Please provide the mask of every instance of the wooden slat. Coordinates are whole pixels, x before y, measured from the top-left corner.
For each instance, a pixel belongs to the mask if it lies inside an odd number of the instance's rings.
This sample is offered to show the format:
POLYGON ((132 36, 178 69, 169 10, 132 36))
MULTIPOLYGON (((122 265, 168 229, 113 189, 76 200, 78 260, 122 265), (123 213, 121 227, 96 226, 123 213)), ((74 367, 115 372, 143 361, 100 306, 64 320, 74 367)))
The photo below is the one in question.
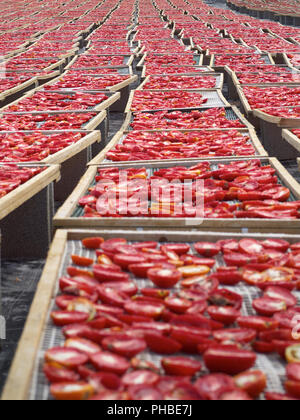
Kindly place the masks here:
MULTIPOLYGON (((53 165, 48 167, 45 171, 35 176, 5 196, 0 199, 0 221, 9 214, 42 190, 52 182, 60 180, 60 165, 53 165)), ((46 166, 42 164, 35 165, 41 167, 46 166)), ((25 164, 20 164, 21 168, 27 165, 25 164)), ((26 166, 32 166, 31 164, 26 166)))

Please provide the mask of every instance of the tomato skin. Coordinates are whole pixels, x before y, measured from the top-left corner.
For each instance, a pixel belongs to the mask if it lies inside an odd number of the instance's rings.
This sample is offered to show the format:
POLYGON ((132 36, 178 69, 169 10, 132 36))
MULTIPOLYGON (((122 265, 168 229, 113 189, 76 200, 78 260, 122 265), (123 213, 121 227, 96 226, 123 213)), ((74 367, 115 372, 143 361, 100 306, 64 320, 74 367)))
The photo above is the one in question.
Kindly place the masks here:
POLYGON ((283 288, 274 286, 272 287, 270 286, 265 289, 264 296, 266 296, 270 298, 279 299, 283 300, 286 303, 287 307, 295 306, 297 304, 297 300, 295 296, 290 292, 287 290, 283 288))
POLYGON ((245 317, 242 316, 237 319, 237 322, 241 328, 247 328, 255 330, 258 332, 260 332, 277 329, 279 325, 278 321, 274 320, 274 319, 255 316, 251 316, 245 317))
POLYGON ((108 352, 99 352, 94 355, 90 356, 90 361, 95 367, 97 369, 103 372, 113 373, 119 376, 121 376, 126 373, 130 366, 129 362, 124 357, 108 352))
POLYGON ((102 342, 102 347, 106 350, 128 358, 133 358, 138 354, 146 350, 147 346, 145 341, 141 339, 129 338, 107 337, 102 342))
POLYGON ((146 261, 146 258, 141 255, 136 255, 120 254, 116 254, 114 257, 114 263, 118 265, 123 269, 128 270, 130 265, 138 264, 147 262, 146 261))
POLYGON ((233 378, 224 374, 219 373, 207 375, 197 380, 195 384, 195 387, 202 399, 207 400, 218 400, 219 396, 230 390, 234 390, 236 387, 233 378))
POLYGON ((129 270, 129 271, 139 278, 147 278, 147 274, 149 269, 157 267, 157 264, 148 262, 145 263, 132 264, 128 266, 129 270))
POLYGON ((199 242, 195 244, 194 243, 194 247, 197 252, 201 255, 208 258, 216 256, 221 250, 220 246, 217 244, 206 242, 199 242))
POLYGON ((91 266, 94 262, 94 260, 93 259, 80 256, 76 255, 72 255, 71 257, 74 264, 83 267, 87 267, 91 266))
POLYGON ((86 238, 82 240, 82 245, 88 249, 92 249, 92 250, 100 248, 101 245, 104 241, 104 239, 100 237, 96 237, 92 238, 86 238))
POLYGON ((228 391, 223 394, 219 397, 219 400, 224 401, 252 401, 252 398, 245 392, 241 390, 231 390, 233 391, 228 391))
POLYGON ((138 315, 145 316, 151 318, 157 319, 160 318, 165 308, 164 304, 162 303, 144 302, 140 302, 128 301, 124 306, 124 308, 129 314, 134 315, 138 315))
POLYGON ((207 311, 209 315, 214 321, 221 322, 226 325, 228 325, 233 324, 240 315, 240 311, 234 308, 230 307, 226 307, 210 306, 207 310, 207 311))
POLYGON ((240 388, 248 394, 253 398, 257 398, 265 389, 267 385, 267 377, 262 371, 256 370, 254 371, 250 371, 239 374, 234 379, 236 386, 240 388))
POLYGON ((96 279, 101 282, 110 282, 115 281, 120 282, 129 280, 129 275, 126 273, 119 271, 112 270, 110 266, 106 268, 100 265, 94 265, 93 268, 93 272, 96 279))
POLYGON ((300 399, 300 382, 296 381, 289 380, 285 382, 285 388, 288 394, 295 398, 296 398, 300 399))
POLYGON ((155 268, 148 270, 147 275, 150 280, 158 287, 164 289, 172 288, 173 287, 178 283, 182 276, 180 272, 178 270, 174 269, 166 269, 155 268))
POLYGON ((186 244, 166 244, 168 245, 164 245, 164 246, 166 250, 175 252, 179 256, 187 254, 190 250, 190 246, 186 244))
POLYGON ((287 378, 292 381, 296 381, 300 382, 300 363, 289 363, 286 368, 286 370, 287 378))
POLYGON ((141 290, 142 295, 148 297, 153 297, 158 298, 163 300, 168 297, 170 296, 170 292, 167 290, 159 290, 156 288, 145 288, 141 290))
POLYGON ((276 313, 284 311, 287 309, 286 303, 284 301, 277 299, 267 297, 264 297, 253 300, 252 305, 253 307, 259 315, 266 316, 272 316, 276 313))
POLYGON ((251 329, 245 329, 234 328, 230 329, 218 330, 213 332, 213 336, 216 340, 220 342, 225 341, 229 341, 244 344, 250 343, 254 341, 257 335, 256 331, 251 329))
POLYGON ((269 239, 261 242, 262 245, 267 249, 274 249, 282 252, 286 252, 290 247, 290 243, 286 241, 277 239, 269 239))
POLYGON ((185 299, 173 297, 168 297, 164 301, 168 309, 172 311, 173 312, 180 314, 186 313, 189 308, 191 308, 192 304, 190 301, 185 299))
POLYGON ((72 382, 75 382, 80 380, 80 376, 75 372, 71 370, 54 366, 54 365, 49 364, 45 364, 43 370, 44 373, 50 383, 72 382))
POLYGON ((57 400, 63 400, 61 401, 70 400, 86 400, 91 397, 94 393, 94 388, 90 384, 83 382, 66 382, 60 383, 52 384, 50 388, 50 392, 53 397, 57 400))
POLYGON ((50 316, 53 322, 56 326, 64 326, 72 324, 76 324, 84 322, 88 320, 89 316, 89 314, 81 312, 71 311, 73 312, 65 311, 53 311, 50 316))
POLYGON ((134 371, 126 374, 123 376, 122 381, 123 385, 127 386, 145 385, 149 385, 153 386, 159 381, 160 377, 159 375, 149 370, 137 370, 139 371, 134 371))
POLYGON ((226 374, 233 375, 240 373, 249 369, 253 366, 256 360, 256 356, 253 352, 245 350, 239 349, 234 346, 223 346, 219 345, 219 346, 210 347, 204 354, 204 359, 206 367, 212 372, 221 372, 226 374))
POLYGON ((297 400, 297 399, 290 396, 286 394, 274 393, 268 392, 264 394, 267 401, 289 401, 297 400))
POLYGON ((219 283, 223 285, 232 286, 237 284, 242 281, 243 281, 243 277, 241 273, 234 268, 234 270, 226 270, 218 271, 212 275, 219 281, 219 283))
POLYGON ((76 349, 67 348, 61 347, 56 347, 49 350, 45 353, 45 361, 50 364, 54 363, 64 367, 68 369, 74 369, 81 365, 84 365, 89 359, 87 355, 80 352, 76 349))
POLYGON ((257 341, 252 344, 253 348, 257 353, 268 354, 273 353, 276 349, 275 343, 271 342, 257 341))
POLYGON ((239 247, 242 253, 249 255, 259 255, 263 253, 263 248, 262 244, 255 240, 251 239, 242 239, 239 243, 239 247))
POLYGON ((182 376, 193 376, 200 371, 202 367, 201 363, 195 360, 184 357, 170 357, 162 359, 162 366, 165 371, 167 375, 182 376))
POLYGON ((165 337, 159 334, 155 333, 148 333, 148 331, 145 335, 145 339, 147 344, 150 349, 151 350, 156 353, 169 355, 177 353, 182 349, 182 345, 177 341, 172 338, 165 337))

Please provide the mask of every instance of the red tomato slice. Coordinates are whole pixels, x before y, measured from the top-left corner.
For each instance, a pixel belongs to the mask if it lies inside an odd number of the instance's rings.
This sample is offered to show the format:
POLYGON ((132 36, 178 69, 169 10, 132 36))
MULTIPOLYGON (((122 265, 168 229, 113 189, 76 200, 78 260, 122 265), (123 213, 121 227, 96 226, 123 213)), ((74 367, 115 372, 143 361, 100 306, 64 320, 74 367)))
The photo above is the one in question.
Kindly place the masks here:
POLYGON ((56 365, 62 366, 69 369, 74 369, 81 365, 84 365, 90 359, 87 355, 81 352, 76 349, 59 347, 56 347, 49 350, 45 353, 45 361, 48 363, 53 363, 56 365))
POLYGON ((181 383, 177 384, 176 388, 164 394, 164 399, 172 401, 176 400, 181 401, 186 401, 199 400, 200 398, 198 393, 193 385, 189 383, 181 383))
POLYGON ((125 273, 113 270, 112 269, 111 267, 107 266, 108 267, 104 267, 101 265, 94 265, 93 267, 93 271, 95 278, 99 280, 101 282, 108 282, 115 281, 120 282, 129 280, 129 275, 125 273))
POLYGON ((289 363, 286 368, 286 370, 287 378, 292 381, 296 381, 300 382, 300 363, 289 363))
POLYGON ((141 293, 143 296, 150 297, 158 298, 163 300, 169 296, 170 294, 171 293, 167 290, 162 290, 155 288, 145 288, 141 290, 141 293))
POLYGON ((195 387, 202 399, 207 400, 217 400, 220 395, 224 394, 224 392, 235 389, 235 384, 233 379, 229 376, 223 374, 217 373, 219 374, 215 374, 207 375, 197 380, 195 387))
POLYGON ((265 289, 264 296, 274 299, 278 299, 282 301, 284 301, 288 308, 289 307, 294 306, 297 304, 297 300, 295 296, 290 292, 286 289, 279 287, 274 286, 270 286, 265 289))
POLYGON ((44 373, 50 383, 74 382, 76 382, 80 380, 80 375, 75 372, 71 370, 49 364, 45 364, 43 370, 44 373))
POLYGON ((232 390, 234 391, 230 391, 226 392, 219 397, 219 400, 224 401, 252 401, 252 400, 249 395, 245 392, 241 390, 232 390))
POLYGON ((159 375, 155 373, 148 370, 140 370, 132 372, 131 372, 124 375, 122 379, 122 383, 127 387, 137 385, 149 385, 153 386, 159 381, 160 377, 159 375))
POLYGON ((136 386, 133 386, 129 387, 128 392, 128 397, 127 399, 139 401, 159 401, 163 400, 163 396, 155 387, 147 385, 140 385, 136 386))
POLYGON ((242 316, 237 319, 237 322, 240 327, 252 329, 258 332, 260 332, 277 329, 279 325, 279 322, 274 319, 261 317, 257 316, 242 316))
POLYGON ((211 347, 205 352, 204 357, 204 361, 207 368, 212 372, 220 372, 228 374, 233 375, 237 374, 252 368, 256 360, 256 355, 252 352, 247 350, 239 349, 235 346, 223 346, 219 346, 211 347))
POLYGON ((90 384, 83 382, 66 382, 60 383, 52 384, 50 388, 50 392, 53 397, 57 400, 67 401, 74 400, 78 401, 82 400, 86 400, 91 397, 94 393, 94 388, 90 384))
POLYGON ((108 337, 102 341, 102 345, 105 350, 109 351, 128 358, 132 358, 138 354, 146 350, 147 346, 145 341, 141 339, 129 338, 108 337))
POLYGON ((90 357, 90 361, 95 367, 97 369, 103 372, 113 373, 120 376, 126 373, 130 366, 130 365, 126 358, 109 352, 100 352, 96 354, 91 356, 90 357))
POLYGON ((152 268, 156 268, 157 266, 157 264, 156 263, 152 263, 147 262, 145 263, 132 264, 128 266, 129 269, 136 277, 141 278, 147 278, 147 274, 150 269, 152 268))
POLYGON ((177 297, 169 297, 164 300, 166 306, 170 311, 181 314, 187 312, 188 309, 191 308, 192 304, 189 300, 177 297))
POLYGON ((256 331, 251 329, 246 329, 232 328, 234 329, 230 329, 218 330, 213 332, 213 337, 220 342, 233 342, 245 344, 250 343, 254 341, 257 335, 256 331))
POLYGON ((129 314, 136 315, 144 316, 156 319, 161 317, 162 314, 165 308, 166 307, 162 304, 147 302, 140 302, 128 301, 124 306, 124 308, 129 314))
POLYGON ((96 249, 100 248, 101 245, 104 241, 104 239, 100 237, 95 237, 91 238, 87 238, 82 240, 82 245, 89 249, 96 249))
POLYGON ((253 307, 259 315, 266 316, 272 316, 276 313, 284 311, 288 308, 285 302, 279 299, 276 299, 267 297, 263 297, 253 300, 252 305, 253 307))
POLYGON ((145 339, 149 348, 154 352, 160 354, 166 354, 166 355, 178 353, 182 348, 182 345, 177 341, 172 338, 169 338, 156 333, 148 333, 148 331, 145 335, 145 339))
POLYGON ((241 252, 245 254, 252 255, 259 255, 263 253, 264 249, 261 243, 255 240, 251 239, 242 239, 239 243, 239 247, 241 252))
POLYGON ((88 313, 72 311, 71 312, 65 311, 52 311, 50 315, 53 322, 56 326, 64 326, 72 324, 76 324, 81 323, 87 321, 89 317, 88 313))
POLYGON ((215 243, 203 242, 199 242, 194 245, 195 250, 201 255, 208 258, 216 256, 221 250, 220 246, 219 245, 215 243))
POLYGON ((296 398, 300 399, 300 382, 296 381, 289 380, 285 382, 285 388, 288 394, 295 398, 296 398))
POLYGON ((166 250, 174 252, 179 256, 187 254, 190 250, 190 246, 186 244, 168 244, 163 246, 166 250))
POLYGON ((232 307, 231 307, 209 306, 211 307, 208 307, 207 311, 210 317, 215 321, 220 322, 226 325, 228 325, 233 324, 240 315, 240 311, 232 307))
POLYGON ((238 375, 234 378, 235 383, 238 388, 240 388, 253 398, 257 398, 265 389, 267 385, 267 378, 265 374, 261 371, 257 370, 245 372, 238 375))
POLYGON ((97 344, 96 344, 89 340, 83 338, 73 337, 74 338, 69 338, 65 343, 65 347, 69 348, 76 349, 79 351, 88 355, 94 354, 102 350, 101 349, 97 344))
POLYGON ((184 376, 193 376, 200 371, 202 367, 201 363, 193 359, 185 357, 170 357, 162 359, 162 366, 165 371, 167 375, 184 376))
POLYGON ((135 264, 139 264, 144 263, 146 262, 146 258, 144 256, 136 254, 137 255, 121 254, 116 254, 114 257, 114 263, 118 265, 123 269, 128 270, 129 266, 135 264))
POLYGON ((153 268, 149 270, 148 271, 147 276, 157 287, 162 288, 171 288, 175 286, 181 278, 182 277, 181 272, 175 269, 169 269, 153 268))
POLYGON ((71 257, 74 264, 80 266, 84 267, 88 267, 92 265, 94 262, 94 260, 93 259, 80 256, 76 255, 72 255, 71 257))
POLYGON ((261 243, 265 249, 273 249, 278 251, 285 252, 290 248, 290 243, 286 241, 277 239, 268 239, 261 242, 261 243))

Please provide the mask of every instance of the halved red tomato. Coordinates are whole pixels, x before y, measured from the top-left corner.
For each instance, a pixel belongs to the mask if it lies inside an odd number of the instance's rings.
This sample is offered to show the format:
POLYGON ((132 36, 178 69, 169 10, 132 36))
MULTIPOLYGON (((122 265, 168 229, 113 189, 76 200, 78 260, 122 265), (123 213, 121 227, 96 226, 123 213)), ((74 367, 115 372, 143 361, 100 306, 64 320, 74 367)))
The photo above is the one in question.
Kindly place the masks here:
POLYGON ((226 325, 228 325, 233 324, 240 315, 240 311, 232 307, 213 306, 209 306, 211 307, 208 307, 207 311, 210 317, 215 321, 220 322, 226 325))
POLYGON ((203 242, 199 242, 195 244, 194 243, 194 247, 197 252, 201 255, 205 257, 213 257, 217 255, 221 251, 221 247, 217 243, 203 242))
POLYGON ((295 398, 296 398, 300 399, 300 382, 296 381, 289 380, 285 382, 285 388, 288 394, 295 398))
POLYGON ((239 248, 242 253, 250 255, 259 255, 263 254, 264 250, 264 248, 262 244, 258 241, 253 239, 242 239, 239 243, 239 248))
POLYGON ((175 286, 181 278, 182 276, 181 272, 175 269, 159 268, 153 268, 149 270, 148 269, 147 275, 148 277, 157 287, 162 288, 171 288, 175 286))
POLYGON ((233 375, 237 374, 252 368, 256 360, 256 356, 254 352, 237 348, 236 346, 223 346, 219 346, 211 347, 205 352, 204 357, 204 361, 207 368, 212 372, 220 372, 228 374, 233 375))
POLYGON ((175 252, 176 254, 180 256, 186 254, 190 251, 190 245, 186 244, 182 244, 178 243, 180 244, 167 244, 163 246, 167 249, 166 250, 175 252))
POLYGON ((65 343, 65 347, 68 348, 76 349, 81 352, 89 356, 98 352, 102 350, 101 349, 100 346, 89 340, 82 338, 75 337, 73 338, 69 338, 65 343))
POLYGON ((224 401, 252 401, 251 397, 247 393, 242 390, 235 390, 231 391, 228 391, 221 395, 220 394, 219 400, 224 401))
POLYGON ((142 385, 151 385, 153 386, 159 381, 160 377, 159 375, 149 370, 137 370, 139 371, 134 371, 126 374, 123 376, 122 381, 123 385, 127 386, 142 385))
POLYGON ((57 400, 67 401, 72 400, 86 400, 90 398, 94 393, 94 388, 89 383, 81 382, 66 382, 64 383, 60 383, 52 384, 50 388, 50 392, 53 397, 57 400))
POLYGON ((266 297, 264 297, 253 300, 252 305, 253 307, 259 315, 266 316, 272 316, 276 313, 284 311, 287 309, 286 303, 283 300, 266 297))
POLYGON ((139 315, 148 317, 156 319, 160 318, 165 308, 164 303, 144 302, 133 301, 129 301, 124 305, 124 309, 130 314, 135 315, 139 315))
POLYGON ((93 259, 80 256, 76 255, 72 255, 71 257, 74 264, 80 266, 84 267, 88 267, 92 265, 94 262, 94 260, 93 259))
POLYGON ((172 338, 166 337, 160 334, 147 332, 145 335, 145 339, 149 348, 154 352, 160 354, 166 354, 166 355, 178 353, 182 348, 182 345, 177 341, 172 338))
POLYGON ((45 361, 48 363, 53 363, 56 365, 65 367, 69 369, 74 369, 81 365, 84 365, 90 359, 87 355, 81 352, 76 349, 60 347, 56 347, 48 350, 45 354, 45 361))
POLYGON ((278 299, 285 302, 288 308, 289 307, 294 306, 297 304, 297 300, 295 296, 289 291, 287 289, 275 286, 270 286, 265 289, 264 296, 266 296, 273 299, 278 299))
POLYGON ((268 239, 261 242, 261 243, 265 249, 273 249, 282 252, 286 252, 290 247, 290 243, 284 240, 276 239, 268 239))
POLYGON ((76 382, 80 380, 80 375, 75 372, 71 370, 61 367, 54 365, 49 364, 45 364, 43 368, 43 371, 48 380, 52 383, 71 382, 76 382))
POLYGON ((89 318, 89 314, 84 312, 79 312, 71 311, 73 312, 63 311, 52 311, 50 315, 53 322, 56 326, 64 326, 72 324, 78 324, 87 321, 89 318))
POLYGON ((300 363, 296 362, 297 363, 293 362, 287 365, 286 370, 287 378, 292 381, 296 381, 300 382, 300 363))
POLYGON ((250 343, 254 341, 257 335, 256 331, 252 329, 244 329, 235 328, 231 329, 227 329, 219 330, 213 332, 213 337, 220 342, 234 342, 244 344, 250 343))
POLYGON ((116 254, 114 257, 114 263, 118 265, 123 269, 127 270, 128 269, 130 265, 145 263, 146 262, 146 258, 143 256, 138 254, 134 255, 124 254, 116 254))
POLYGON ((96 249, 100 248, 101 245, 104 241, 104 239, 100 237, 93 237, 89 238, 86 238, 82 240, 82 245, 89 249, 96 249))
POLYGON ((193 376, 200 371, 202 367, 201 363, 196 360, 185 357, 169 357, 162 359, 162 364, 163 368, 168 375, 183 376, 193 376))
POLYGON ((132 358, 138 354, 144 351, 147 347, 146 342, 142 339, 126 337, 107 337, 102 341, 102 345, 105 350, 109 351, 128 358, 132 358))
POLYGON ((239 327, 252 329, 258 332, 277 329, 279 325, 279 322, 274 319, 261 317, 257 316, 242 316, 237 319, 237 323, 241 326, 239 327))
POLYGON ((195 387, 202 399, 207 400, 218 400, 219 396, 230 390, 234 390, 236 387, 234 381, 230 376, 218 373, 216 374, 207 375, 197 380, 195 384, 195 387))
POLYGON ((93 355, 91 355, 90 358, 91 363, 100 371, 105 372, 113 373, 120 376, 126 373, 129 368, 130 368, 130 364, 127 359, 121 356, 108 352, 100 352, 93 355))
POLYGON ((177 297, 173 296, 175 297, 169 297, 164 300, 166 306, 170 311, 181 314, 187 312, 188 309, 191 308, 192 304, 189 300, 177 297))
POLYGON ((250 371, 244 372, 236 376, 234 379, 236 386, 244 391, 252 397, 257 398, 265 389, 267 385, 267 377, 261 370, 257 370, 250 371))

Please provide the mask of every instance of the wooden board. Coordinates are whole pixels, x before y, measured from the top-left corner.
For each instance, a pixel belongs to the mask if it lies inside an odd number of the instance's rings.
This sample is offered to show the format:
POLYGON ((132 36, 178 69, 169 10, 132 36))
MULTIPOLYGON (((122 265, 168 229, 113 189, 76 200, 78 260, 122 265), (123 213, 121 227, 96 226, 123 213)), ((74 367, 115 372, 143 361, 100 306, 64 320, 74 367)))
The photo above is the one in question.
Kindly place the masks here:
POLYGON ((284 129, 282 132, 282 136, 284 140, 285 140, 293 147, 299 152, 300 152, 300 138, 297 136, 291 131, 287 129, 284 129))
MULTIPOLYGON (((54 218, 54 226, 68 228, 91 228, 104 226, 129 228, 134 227, 153 228, 157 227, 172 228, 183 228, 187 226, 194 229, 219 229, 223 231, 231 231, 235 229, 241 230, 246 229, 253 229, 257 231, 263 229, 270 232, 284 232, 290 229, 300 229, 300 219, 296 220, 287 220, 283 219, 279 220, 259 219, 203 219, 171 218, 162 218, 140 217, 108 218, 110 217, 96 218, 72 217, 77 207, 78 200, 85 195, 90 187, 94 182, 94 178, 97 172, 97 166, 90 166, 88 170, 81 180, 76 188, 57 213, 54 218)), ((300 185, 289 173, 276 158, 259 158, 263 163, 270 164, 276 171, 276 173, 283 185, 289 188, 295 200, 300 200, 300 185)), ((121 169, 136 168, 153 168, 151 169, 166 168, 172 166, 182 166, 182 162, 173 163, 171 166, 169 162, 159 163, 152 163, 148 165, 144 163, 134 164, 129 162, 125 165, 109 164, 101 165, 101 167, 113 167, 121 169)), ((225 159, 224 160, 214 159, 209 160, 210 164, 219 163, 229 163, 235 160, 243 160, 242 159, 225 159)), ((208 161, 206 159, 199 160, 193 161, 185 161, 185 167, 193 166, 198 162, 208 161)), ((248 160, 252 158, 245 158, 248 160)))
MULTIPOLYGON (((283 128, 300 128, 300 118, 293 118, 277 117, 266 113, 261 110, 254 110, 253 113, 254 115, 262 120, 273 124, 283 128)), ((280 107, 290 109, 294 107, 292 107, 280 107)))
POLYGON ((274 239, 284 239, 292 244, 300 241, 300 235, 255 234, 217 233, 202 231, 204 232, 179 231, 175 230, 171 232, 162 230, 137 232, 136 230, 115 230, 111 231, 105 230, 58 230, 53 241, 43 272, 36 291, 26 324, 23 331, 1 398, 2 401, 13 400, 28 400, 32 380, 39 351, 42 343, 42 339, 46 326, 51 303, 56 291, 61 269, 65 262, 65 252, 69 241, 81 240, 87 237, 101 236, 105 239, 109 239, 114 237, 125 238, 130 241, 152 241, 176 243, 177 242, 186 242, 188 237, 189 243, 201 241, 208 242, 216 242, 220 240, 233 239, 240 240, 244 238, 250 238, 259 240, 274 239))
MULTIPOLYGON (((47 166, 42 163, 38 164, 18 164, 18 166, 23 167, 30 167, 35 166, 42 167, 46 167, 47 169, 39 174, 35 176, 5 196, 0 199, 0 221, 9 214, 19 207, 28 200, 41 191, 47 186, 54 181, 60 181, 60 165, 55 165, 47 166)), ((4 165, 2 164, 0 167, 4 165)))
MULTIPOLYGON (((123 131, 125 132, 119 131, 112 139, 105 150, 101 151, 99 155, 94 158, 90 163, 89 161, 89 166, 101 164, 105 159, 107 152, 114 148, 118 144, 120 144, 129 132, 123 131)), ((254 129, 238 129, 239 132, 249 136, 254 147, 256 151, 256 155, 265 157, 269 155, 268 154, 260 142, 254 129)), ((210 131, 220 131, 226 133, 226 131, 233 131, 231 130, 212 128, 213 129, 185 130, 138 130, 138 132, 150 132, 154 133, 171 132, 188 133, 210 131)), ((132 164, 144 162, 147 163, 167 162, 171 163, 175 160, 171 159, 166 160, 130 161, 132 164)), ((186 157, 182 159, 176 159, 175 161, 180 161, 183 163, 186 161, 186 157)), ((229 158, 220 156, 218 157, 213 157, 213 159, 220 159, 225 158, 225 159, 229 158)), ((192 159, 187 159, 190 161, 196 161, 200 158, 194 158, 192 159)), ((112 165, 116 162, 111 161, 107 161, 107 163, 111 163, 112 165)), ((247 156, 240 156, 241 158, 245 158, 247 156)), ((124 163, 130 163, 128 162, 121 162, 124 163)), ((209 160, 209 158, 206 159, 209 160)))

